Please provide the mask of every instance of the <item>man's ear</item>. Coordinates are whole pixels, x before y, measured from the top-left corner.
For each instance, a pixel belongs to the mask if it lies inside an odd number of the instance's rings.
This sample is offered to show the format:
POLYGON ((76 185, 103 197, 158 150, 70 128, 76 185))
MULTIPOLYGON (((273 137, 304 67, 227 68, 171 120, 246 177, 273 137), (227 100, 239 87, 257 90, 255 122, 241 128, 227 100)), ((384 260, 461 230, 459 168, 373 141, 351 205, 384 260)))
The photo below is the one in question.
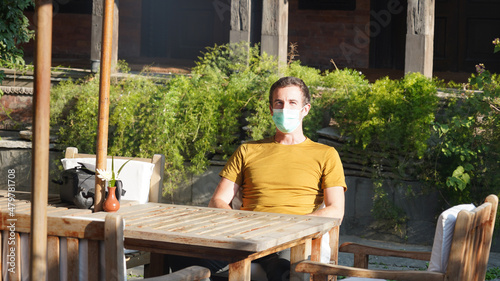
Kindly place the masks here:
POLYGON ((311 104, 310 103, 304 106, 304 111, 305 111, 303 116, 305 116, 303 117, 307 116, 311 108, 311 104))
POLYGON ((273 116, 273 109, 271 105, 269 105, 269 109, 270 109, 271 116, 273 116))

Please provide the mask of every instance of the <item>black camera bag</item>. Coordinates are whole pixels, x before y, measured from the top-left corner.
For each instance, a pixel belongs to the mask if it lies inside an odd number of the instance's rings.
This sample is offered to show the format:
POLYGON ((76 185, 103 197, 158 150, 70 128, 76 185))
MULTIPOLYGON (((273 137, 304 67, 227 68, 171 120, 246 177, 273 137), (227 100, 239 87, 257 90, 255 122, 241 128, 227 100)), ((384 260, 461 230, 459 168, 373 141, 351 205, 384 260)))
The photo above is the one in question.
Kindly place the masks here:
MULTIPOLYGON (((95 172, 88 169, 83 166, 77 166, 77 167, 65 170, 61 174, 61 179, 58 183, 60 184, 60 199, 64 202, 70 203, 82 209, 89 209, 94 205, 95 185, 95 172)), ((125 194, 125 190, 122 187, 121 182, 117 181, 116 198, 120 201, 121 196, 125 194)))

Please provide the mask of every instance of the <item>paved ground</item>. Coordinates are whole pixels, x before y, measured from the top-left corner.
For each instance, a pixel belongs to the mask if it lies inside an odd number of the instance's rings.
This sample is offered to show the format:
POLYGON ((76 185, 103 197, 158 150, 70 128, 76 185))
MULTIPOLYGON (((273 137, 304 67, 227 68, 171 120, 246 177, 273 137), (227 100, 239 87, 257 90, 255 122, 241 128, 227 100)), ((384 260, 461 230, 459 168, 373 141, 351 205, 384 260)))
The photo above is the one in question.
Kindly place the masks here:
MULTIPOLYGON (((427 267, 427 261, 418 261, 398 258, 386 257, 370 257, 369 268, 374 269, 414 270, 423 269, 427 267)), ((431 246, 413 245, 389 242, 383 241, 369 240, 354 236, 340 236, 340 243, 349 242, 354 242, 368 245, 393 249, 415 251, 431 251, 431 246)), ((137 280, 142 278, 143 274, 143 267, 138 267, 133 269, 128 270, 129 278, 128 280, 137 280)), ((343 253, 339 253, 339 264, 349 266, 353 266, 353 257, 351 254, 343 253)), ((489 261, 488 268, 500 267, 500 253, 496 252, 491 252, 489 261)), ((496 280, 500 280, 500 279, 493 279, 496 280)))

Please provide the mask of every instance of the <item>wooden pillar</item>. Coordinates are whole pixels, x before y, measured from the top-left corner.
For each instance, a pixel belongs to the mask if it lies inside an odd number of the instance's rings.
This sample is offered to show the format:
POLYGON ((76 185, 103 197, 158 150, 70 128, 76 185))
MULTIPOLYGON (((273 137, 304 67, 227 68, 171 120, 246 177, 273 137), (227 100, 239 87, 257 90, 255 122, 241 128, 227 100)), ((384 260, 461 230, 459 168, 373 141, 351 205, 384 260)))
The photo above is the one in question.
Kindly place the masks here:
MULTIPOLYGON (((102 39, 104 4, 104 0, 93 0, 92 20, 91 33, 91 68, 92 72, 97 73, 100 66, 101 55, 102 49, 102 39)), ((114 72, 115 68, 118 58, 118 42, 119 20, 118 0, 115 0, 114 7, 113 25, 113 29, 112 60, 112 72, 114 72)))
POLYGON ((289 0, 263 0, 263 7, 261 45, 262 51, 277 58, 281 66, 286 65, 287 59, 288 33, 288 12, 289 0))
POLYGON ((250 42, 251 20, 251 9, 250 0, 231 0, 231 10, 230 31, 230 35, 229 37, 230 43, 238 43, 242 41, 250 42))
POLYGON ((419 72, 428 77, 432 77, 433 67, 433 55, 434 33, 435 11, 435 0, 408 0, 407 30, 405 58, 405 73, 414 72, 419 72))
MULTIPOLYGON (((47 264, 47 222, 46 217, 48 200, 49 168, 50 103, 51 69, 52 29, 52 25, 53 7, 52 0, 37 0, 35 4, 35 17, 36 21, 35 40, 35 61, 34 65, 35 69, 33 113, 32 170, 31 195, 31 223, 32 235, 30 235, 30 280, 46 280, 47 264)), ((13 258, 21 259, 21 255, 13 258)), ((12 213, 15 215, 15 209, 12 213)))

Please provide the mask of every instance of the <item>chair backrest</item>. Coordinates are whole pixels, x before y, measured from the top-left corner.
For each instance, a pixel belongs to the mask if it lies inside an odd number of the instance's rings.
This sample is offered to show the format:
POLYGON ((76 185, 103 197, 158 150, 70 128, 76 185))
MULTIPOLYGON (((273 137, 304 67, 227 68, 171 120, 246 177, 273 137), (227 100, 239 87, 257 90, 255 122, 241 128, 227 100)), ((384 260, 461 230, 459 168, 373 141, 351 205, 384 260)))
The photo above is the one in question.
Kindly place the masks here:
MULTIPOLYGON (((96 280, 123 281, 125 277, 125 267, 123 251, 123 220, 118 214, 108 214, 105 220, 96 221, 64 217, 47 217, 47 280, 96 280), (88 253, 88 255, 82 255, 82 251, 88 253)), ((4 207, 1 211, 1 260, 2 280, 29 280, 30 255, 29 242, 31 233, 30 226, 30 216, 25 214, 17 214, 13 218, 4 207)))
MULTIPOLYGON (((114 157, 114 159, 128 160, 131 159, 135 161, 150 163, 154 165, 153 172, 151 176, 150 184, 149 189, 149 202, 160 202, 162 197, 163 187, 163 181, 165 161, 165 156, 161 154, 156 154, 151 158, 144 158, 122 157, 114 157)), ((78 149, 74 147, 66 147, 65 158, 69 159, 82 158, 91 158, 95 159, 97 155, 90 154, 86 154, 78 153, 78 149)), ((106 158, 111 159, 111 155, 106 158)))
POLYGON ((498 197, 495 195, 489 195, 483 204, 471 211, 462 210, 458 215, 453 236, 445 280, 470 281, 475 281, 484 280, 488 261, 497 211, 498 203, 498 197))

